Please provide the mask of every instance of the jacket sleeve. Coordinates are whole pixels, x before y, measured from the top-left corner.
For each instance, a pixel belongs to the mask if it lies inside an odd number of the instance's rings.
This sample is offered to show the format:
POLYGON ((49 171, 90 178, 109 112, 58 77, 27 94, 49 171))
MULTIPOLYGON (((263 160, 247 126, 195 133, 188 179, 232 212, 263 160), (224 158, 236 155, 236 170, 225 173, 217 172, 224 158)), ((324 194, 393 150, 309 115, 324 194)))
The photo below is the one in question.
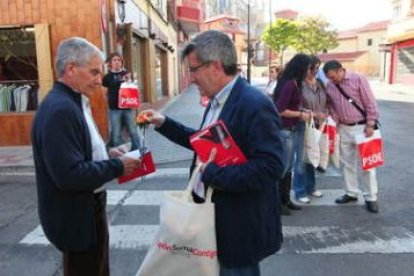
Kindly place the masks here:
MULTIPOLYGON (((248 160, 245 164, 220 167, 213 163, 208 164, 204 170, 202 180, 205 184, 217 189, 224 191, 237 192, 251 192, 263 190, 266 185, 276 185, 277 181, 282 175, 284 169, 282 160, 283 150, 282 142, 279 133, 281 128, 280 119, 273 104, 268 100, 260 97, 257 101, 249 103, 239 107, 243 110, 236 122, 234 123, 234 127, 239 128, 243 136, 240 138, 245 146, 243 150, 248 160)), ((241 145, 241 140, 236 142, 241 145)))
POLYGON ((188 149, 193 150, 189 141, 189 137, 193 134, 197 132, 197 131, 182 124, 168 117, 167 116, 165 122, 159 127, 155 130, 173 142, 182 146, 188 149))
POLYGON ((120 159, 113 159, 101 161, 89 161, 87 155, 85 148, 85 137, 89 137, 89 135, 85 135, 85 131, 88 131, 78 114, 72 110, 67 108, 56 108, 56 110, 48 115, 43 124, 43 130, 40 137, 42 150, 41 153, 48 173, 58 188, 68 192, 73 192, 92 191, 107 182, 119 176, 123 173, 123 165, 120 159))

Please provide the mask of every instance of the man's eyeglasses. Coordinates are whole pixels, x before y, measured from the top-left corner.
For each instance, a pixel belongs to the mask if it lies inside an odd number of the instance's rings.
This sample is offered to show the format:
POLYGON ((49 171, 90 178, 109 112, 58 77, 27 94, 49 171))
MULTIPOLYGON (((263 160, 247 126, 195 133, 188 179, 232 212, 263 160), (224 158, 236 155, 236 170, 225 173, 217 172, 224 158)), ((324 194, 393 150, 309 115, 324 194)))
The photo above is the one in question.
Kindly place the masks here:
POLYGON ((212 62, 210 61, 206 61, 208 62, 204 62, 199 65, 198 65, 194 67, 189 67, 190 74, 191 73, 195 73, 201 68, 206 65, 210 64, 212 62))

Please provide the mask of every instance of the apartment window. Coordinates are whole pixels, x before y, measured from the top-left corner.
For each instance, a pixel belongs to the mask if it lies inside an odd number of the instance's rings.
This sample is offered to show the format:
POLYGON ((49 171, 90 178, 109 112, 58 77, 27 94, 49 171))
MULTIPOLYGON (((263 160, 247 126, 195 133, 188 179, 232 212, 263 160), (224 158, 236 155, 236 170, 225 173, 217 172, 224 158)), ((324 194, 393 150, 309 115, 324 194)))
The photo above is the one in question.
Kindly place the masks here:
POLYGON ((371 38, 370 37, 367 41, 367 46, 372 46, 373 42, 371 38))
POLYGON ((392 18, 394 19, 398 19, 400 17, 401 13, 401 0, 394 0, 392 3, 392 18))

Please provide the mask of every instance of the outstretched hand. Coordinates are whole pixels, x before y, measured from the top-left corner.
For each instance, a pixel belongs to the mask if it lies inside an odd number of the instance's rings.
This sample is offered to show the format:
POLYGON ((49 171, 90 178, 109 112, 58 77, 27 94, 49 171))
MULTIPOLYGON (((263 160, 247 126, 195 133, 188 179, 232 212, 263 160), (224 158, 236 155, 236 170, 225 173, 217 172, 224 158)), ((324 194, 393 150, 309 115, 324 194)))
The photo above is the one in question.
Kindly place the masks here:
POLYGON ((160 127, 164 122, 165 120, 165 116, 156 110, 150 109, 140 112, 137 118, 139 119, 142 118, 142 120, 146 120, 147 122, 152 124, 156 127, 160 127))

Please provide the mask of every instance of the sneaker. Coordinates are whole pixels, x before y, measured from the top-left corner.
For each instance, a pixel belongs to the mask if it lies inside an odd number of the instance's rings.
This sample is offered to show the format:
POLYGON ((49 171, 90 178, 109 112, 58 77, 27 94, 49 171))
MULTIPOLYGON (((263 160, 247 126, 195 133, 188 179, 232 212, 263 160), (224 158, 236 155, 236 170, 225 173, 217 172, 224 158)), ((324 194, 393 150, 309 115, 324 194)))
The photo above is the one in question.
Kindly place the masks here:
POLYGON ((304 197, 300 197, 296 200, 298 200, 298 202, 306 204, 310 203, 311 201, 308 196, 307 198, 306 196, 304 197))
POLYGON ((323 193, 321 191, 317 190, 313 191, 310 195, 314 197, 318 197, 319 198, 323 196, 323 193))

